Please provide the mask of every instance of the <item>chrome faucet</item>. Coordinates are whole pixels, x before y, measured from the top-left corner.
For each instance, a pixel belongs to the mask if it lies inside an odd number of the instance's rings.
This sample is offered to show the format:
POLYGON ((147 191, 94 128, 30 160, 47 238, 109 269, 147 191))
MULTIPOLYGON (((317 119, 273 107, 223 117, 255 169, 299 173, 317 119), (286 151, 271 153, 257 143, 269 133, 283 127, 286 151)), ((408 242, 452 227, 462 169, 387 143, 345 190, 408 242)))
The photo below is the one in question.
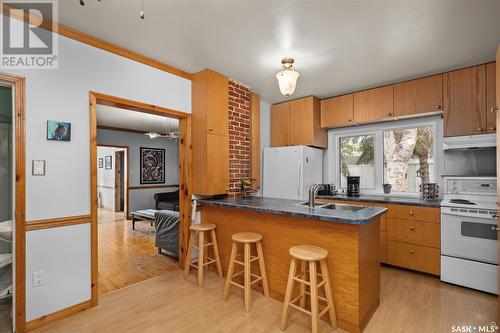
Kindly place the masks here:
POLYGON ((314 208, 315 206, 315 200, 317 195, 319 191, 324 189, 323 185, 321 184, 314 184, 310 187, 309 192, 309 203, 308 203, 310 208, 314 208))

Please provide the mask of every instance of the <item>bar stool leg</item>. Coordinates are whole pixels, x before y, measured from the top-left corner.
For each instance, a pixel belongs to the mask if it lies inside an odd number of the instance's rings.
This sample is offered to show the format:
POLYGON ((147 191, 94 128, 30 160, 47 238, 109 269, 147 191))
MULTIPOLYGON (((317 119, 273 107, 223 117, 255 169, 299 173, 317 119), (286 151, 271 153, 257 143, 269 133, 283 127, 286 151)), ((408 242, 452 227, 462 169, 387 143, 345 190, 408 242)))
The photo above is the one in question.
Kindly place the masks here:
POLYGON ((190 267, 191 266, 192 254, 192 249, 194 244, 194 240, 195 232, 193 231, 190 232, 190 236, 187 254, 185 260, 185 267, 184 278, 187 279, 188 279, 190 267))
POLYGON ((318 298, 317 277, 316 262, 310 260, 309 264, 310 282, 311 305, 312 328, 312 333, 317 333, 318 329, 318 298))
POLYGON ((216 260, 215 262, 218 275, 221 277, 223 276, 222 274, 222 270, 221 266, 220 259, 217 242, 215 230, 211 230, 211 240, 213 244, 214 259, 216 260))
POLYGON ((205 248, 204 243, 205 245, 205 233, 203 232, 199 232, 199 243, 198 248, 199 246, 198 253, 198 286, 203 286, 204 256, 205 248))
POLYGON ((265 264, 263 253, 262 245, 260 241, 256 243, 258 258, 259 256, 259 264, 260 272, 262 279, 263 290, 265 297, 269 297, 269 288, 265 264))
MULTIPOLYGON (((304 283, 300 283, 300 293, 301 297, 300 302, 300 307, 304 309, 305 309, 306 303, 306 293, 305 295, 306 290, 306 286, 304 283)), ((303 260, 301 260, 300 268, 301 278, 302 279, 306 281, 308 280, 308 277, 306 273, 306 262, 303 260)))
POLYGON ((325 281, 324 288, 325 292, 327 301, 327 306, 329 306, 329 312, 330 324, 335 328, 339 327, 338 326, 336 315, 336 313, 330 282, 328 269, 327 265, 326 260, 321 260, 320 262, 321 272, 322 276, 325 281))
POLYGON ((228 270, 226 280, 223 299, 226 301, 229 295, 230 285, 234 272, 234 270, 235 260, 237 252, 237 244, 233 242, 231 253, 230 257, 228 270))
POLYGON ((288 313, 289 308, 289 304, 291 300, 293 291, 294 277, 296 273, 296 259, 292 257, 289 273, 285 296, 283 308, 281 319, 280 330, 284 331, 287 325, 288 313))
POLYGON ((251 301, 251 263, 250 259, 251 251, 251 247, 250 249, 251 244, 245 242, 244 247, 244 303, 245 311, 248 312, 250 311, 251 301))

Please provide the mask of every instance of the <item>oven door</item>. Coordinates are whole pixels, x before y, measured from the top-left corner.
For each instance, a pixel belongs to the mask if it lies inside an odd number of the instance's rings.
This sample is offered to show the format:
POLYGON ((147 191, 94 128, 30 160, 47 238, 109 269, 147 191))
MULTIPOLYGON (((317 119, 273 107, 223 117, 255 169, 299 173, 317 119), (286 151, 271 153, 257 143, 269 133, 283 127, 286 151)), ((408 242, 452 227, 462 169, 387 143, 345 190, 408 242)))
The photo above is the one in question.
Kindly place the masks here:
POLYGON ((497 224, 496 219, 492 218, 480 218, 446 214, 442 213, 441 218, 441 254, 443 255, 466 259, 493 264, 497 264, 497 234, 496 230, 497 224))

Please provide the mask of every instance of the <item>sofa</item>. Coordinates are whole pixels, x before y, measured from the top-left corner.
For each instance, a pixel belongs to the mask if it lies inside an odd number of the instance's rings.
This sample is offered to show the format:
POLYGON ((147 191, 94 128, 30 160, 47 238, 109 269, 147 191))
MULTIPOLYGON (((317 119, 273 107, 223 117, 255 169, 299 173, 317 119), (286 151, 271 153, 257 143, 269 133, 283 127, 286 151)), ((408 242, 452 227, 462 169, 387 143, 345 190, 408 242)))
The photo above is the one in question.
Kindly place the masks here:
POLYGON ((157 248, 159 253, 162 253, 162 249, 168 256, 179 257, 179 213, 177 212, 166 210, 161 210, 154 213, 155 237, 155 245, 157 248))
POLYGON ((171 192, 167 192, 157 193, 154 195, 155 203, 155 209, 158 210, 162 210, 179 211, 179 190, 178 190, 171 192))

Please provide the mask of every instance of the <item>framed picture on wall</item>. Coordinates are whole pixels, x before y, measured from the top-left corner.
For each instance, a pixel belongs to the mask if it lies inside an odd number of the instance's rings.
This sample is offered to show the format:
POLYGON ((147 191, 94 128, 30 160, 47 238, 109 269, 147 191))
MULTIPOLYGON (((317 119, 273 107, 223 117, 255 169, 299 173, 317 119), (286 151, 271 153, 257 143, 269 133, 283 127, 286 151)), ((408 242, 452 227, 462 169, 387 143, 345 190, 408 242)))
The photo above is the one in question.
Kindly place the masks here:
POLYGON ((103 158, 99 158, 99 163, 98 161, 99 168, 103 168, 103 163, 104 165, 103 158))
POLYGON ((105 169, 108 170, 112 169, 112 156, 105 156, 105 169))
POLYGON ((71 123, 60 121, 47 120, 47 140, 56 141, 71 141, 71 123))
POLYGON ((150 148, 140 147, 140 184, 160 184, 165 183, 165 149, 155 148, 150 148))

